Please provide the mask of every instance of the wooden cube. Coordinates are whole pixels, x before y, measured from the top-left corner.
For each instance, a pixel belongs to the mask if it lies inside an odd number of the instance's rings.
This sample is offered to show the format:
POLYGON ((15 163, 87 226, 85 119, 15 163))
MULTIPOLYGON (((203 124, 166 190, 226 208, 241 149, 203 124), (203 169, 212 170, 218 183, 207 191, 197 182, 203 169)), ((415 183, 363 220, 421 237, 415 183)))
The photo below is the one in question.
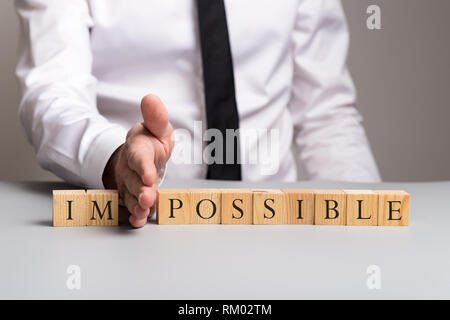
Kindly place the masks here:
POLYGON ((190 196, 189 189, 158 189, 157 212, 157 224, 190 224, 190 196))
POLYGON ((288 224, 287 213, 285 210, 285 195, 281 190, 277 189, 266 189, 262 190, 253 190, 253 224, 288 224))
POLYGON ((53 190, 53 226, 58 227, 86 226, 86 190, 53 190))
POLYGON ((315 194, 314 190, 300 189, 282 189, 285 195, 285 200, 287 215, 287 224, 302 224, 313 225, 315 218, 315 194))
POLYGON ((190 216, 189 220, 191 224, 220 224, 221 220, 221 189, 191 189, 189 194, 190 198, 190 216))
POLYGON ((315 225, 346 225, 346 193, 341 190, 316 190, 315 199, 315 225))
POLYGON ((374 191, 379 195, 378 206, 378 226, 409 226, 410 204, 410 195, 404 191, 392 190, 381 190, 379 191, 374 191))
POLYGON ((119 210, 118 203, 118 190, 87 190, 87 226, 118 226, 119 219, 118 214, 119 210))
POLYGON ((347 225, 358 226, 377 226, 378 218, 378 195, 376 192, 369 190, 344 190, 347 196, 347 225))
POLYGON ((221 214, 221 224, 253 224, 253 194, 252 190, 248 189, 221 189, 221 199, 222 203, 221 214))

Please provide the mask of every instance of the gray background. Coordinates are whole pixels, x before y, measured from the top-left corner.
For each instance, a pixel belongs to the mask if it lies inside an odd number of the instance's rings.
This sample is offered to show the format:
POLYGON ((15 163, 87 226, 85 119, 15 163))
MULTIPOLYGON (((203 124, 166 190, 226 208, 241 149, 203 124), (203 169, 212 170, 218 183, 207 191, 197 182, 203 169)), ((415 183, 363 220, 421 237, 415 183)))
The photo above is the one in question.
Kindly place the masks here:
MULTIPOLYGON (((450 136, 450 127, 447 123, 450 116, 448 105, 448 76, 450 69, 450 46, 448 41, 450 1, 444 0, 343 0, 349 23, 351 38, 349 65, 358 90, 359 100, 358 106, 365 119, 365 126, 384 180, 391 181, 409 181, 450 180, 450 150, 448 140, 450 136), (369 31, 366 26, 366 9, 371 4, 380 5, 382 12, 382 30, 369 31)), ((40 169, 36 163, 32 149, 27 143, 17 119, 17 109, 19 101, 19 94, 14 75, 16 56, 18 29, 18 23, 13 7, 13 0, 2 0, 0 4, 0 153, 0 179, 44 180, 55 179, 52 175, 40 169)))

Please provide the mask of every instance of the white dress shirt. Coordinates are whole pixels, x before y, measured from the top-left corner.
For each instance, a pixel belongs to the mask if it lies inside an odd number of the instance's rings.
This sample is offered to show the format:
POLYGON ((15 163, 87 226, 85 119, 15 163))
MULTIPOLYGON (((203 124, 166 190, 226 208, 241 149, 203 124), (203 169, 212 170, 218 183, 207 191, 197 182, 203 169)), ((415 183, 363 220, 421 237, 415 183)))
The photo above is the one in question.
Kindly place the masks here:
MULTIPOLYGON (((149 92, 158 95, 165 104, 174 128, 192 134, 193 139, 202 139, 194 128, 195 121, 201 121, 206 126, 201 59, 195 0, 15 0, 21 26, 20 47, 17 74, 23 95, 19 113, 21 122, 36 152, 39 164, 69 182, 92 188, 102 188, 102 174, 109 157, 125 140, 127 132, 135 123, 141 121, 140 99, 149 92)), ((272 174, 265 174, 260 163, 242 163, 242 180, 255 181, 269 180, 292 181, 296 179, 295 156, 300 161, 310 179, 361 181, 378 181, 380 177, 355 105, 355 90, 345 64, 349 37, 343 10, 338 0, 225 0, 234 69, 237 102, 241 130, 277 130, 282 144, 273 152, 280 163, 272 174)), ((207 165, 203 163, 193 164, 168 161, 166 174, 170 178, 205 178, 207 165)), ((256 142, 241 146, 242 154, 253 154, 257 147, 256 142)), ((188 142, 179 141, 176 148, 188 142)))

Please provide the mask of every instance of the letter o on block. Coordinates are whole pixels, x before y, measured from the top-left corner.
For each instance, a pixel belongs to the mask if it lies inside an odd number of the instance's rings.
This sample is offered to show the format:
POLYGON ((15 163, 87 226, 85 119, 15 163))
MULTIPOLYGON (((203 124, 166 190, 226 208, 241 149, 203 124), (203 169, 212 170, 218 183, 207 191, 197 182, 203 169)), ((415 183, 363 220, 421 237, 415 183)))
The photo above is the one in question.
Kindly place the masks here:
POLYGON ((190 224, 220 224, 221 220, 221 193, 220 189, 190 189, 189 193, 190 199, 190 224))

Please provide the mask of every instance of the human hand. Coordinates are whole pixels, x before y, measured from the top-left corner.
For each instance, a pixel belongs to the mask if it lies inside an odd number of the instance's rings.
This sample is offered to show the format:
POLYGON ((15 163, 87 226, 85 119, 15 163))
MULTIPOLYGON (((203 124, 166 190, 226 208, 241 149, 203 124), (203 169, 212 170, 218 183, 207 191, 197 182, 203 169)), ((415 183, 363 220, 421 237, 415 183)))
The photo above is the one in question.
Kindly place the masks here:
POLYGON ((106 188, 111 189, 117 189, 130 213, 129 222, 133 227, 143 227, 155 204, 158 185, 158 172, 164 169, 166 163, 170 157, 174 144, 172 135, 174 130, 170 123, 167 111, 161 100, 156 95, 146 95, 141 102, 141 110, 144 121, 135 125, 129 130, 125 143, 115 151, 109 160, 103 175, 103 181, 106 188))

